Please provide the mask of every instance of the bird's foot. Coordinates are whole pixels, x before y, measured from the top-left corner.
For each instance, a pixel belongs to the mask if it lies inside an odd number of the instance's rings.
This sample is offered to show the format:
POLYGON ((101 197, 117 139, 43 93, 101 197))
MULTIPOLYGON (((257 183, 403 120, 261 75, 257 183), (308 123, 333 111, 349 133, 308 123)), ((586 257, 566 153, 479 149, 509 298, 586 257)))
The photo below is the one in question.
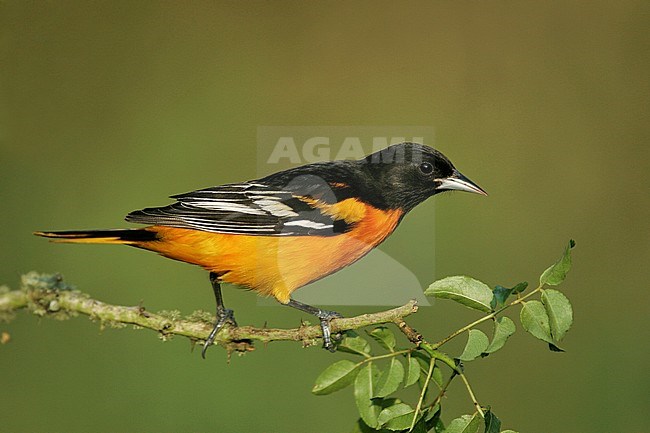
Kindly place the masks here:
MULTIPOLYGON (((319 319, 321 328, 323 335, 323 348, 324 348, 331 352, 336 352, 336 346, 333 344, 332 339, 330 324, 331 320, 337 318, 342 318, 343 316, 339 313, 332 311, 324 310, 320 310, 316 315, 319 319)), ((333 337, 337 340, 341 338, 341 334, 339 333, 333 337)))
POLYGON ((213 344, 217 334, 224 326, 227 323, 234 327, 238 326, 234 316, 234 310, 222 308, 217 310, 217 315, 215 324, 203 346, 201 354, 204 359, 208 348, 210 346, 213 344))

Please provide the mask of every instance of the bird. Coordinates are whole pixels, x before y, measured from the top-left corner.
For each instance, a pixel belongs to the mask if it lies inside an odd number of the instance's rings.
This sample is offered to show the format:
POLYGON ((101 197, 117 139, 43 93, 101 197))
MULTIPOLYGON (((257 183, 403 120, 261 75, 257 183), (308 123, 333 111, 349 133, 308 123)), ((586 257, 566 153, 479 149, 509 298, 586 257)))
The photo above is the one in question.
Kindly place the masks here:
POLYGON ((488 195, 483 189, 459 172, 447 157, 427 144, 404 142, 385 147, 358 160, 340 160, 310 163, 244 182, 226 184, 172 196, 175 202, 166 206, 146 208, 130 212, 125 221, 147 225, 139 228, 63 231, 36 231, 35 235, 50 238, 55 242, 121 244, 155 252, 165 257, 200 266, 208 271, 216 303, 216 321, 202 348, 202 358, 225 324, 237 327, 233 310, 224 307, 221 283, 228 283, 252 290, 263 296, 272 296, 280 303, 317 317, 322 331, 324 348, 335 351, 330 328, 331 320, 342 317, 339 313, 308 305, 292 298, 294 291, 356 262, 391 235, 409 211, 432 196, 452 190, 488 195))

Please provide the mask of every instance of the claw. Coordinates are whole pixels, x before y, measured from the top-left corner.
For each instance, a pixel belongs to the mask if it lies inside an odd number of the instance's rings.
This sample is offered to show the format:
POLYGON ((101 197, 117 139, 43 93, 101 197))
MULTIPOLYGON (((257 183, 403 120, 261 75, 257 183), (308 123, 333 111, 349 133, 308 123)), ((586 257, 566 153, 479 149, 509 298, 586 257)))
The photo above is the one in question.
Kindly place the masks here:
POLYGON ((334 311, 324 310, 308 305, 290 298, 286 305, 304 312, 314 315, 320 320, 320 324, 323 335, 323 347, 329 351, 333 352, 337 349, 332 342, 330 324, 331 319, 342 318, 342 315, 334 311))
POLYGON ((209 346, 213 344, 217 334, 223 327, 227 322, 232 326, 236 327, 238 326, 234 316, 234 311, 230 309, 219 309, 217 312, 217 319, 213 328, 205 342, 201 354, 203 359, 205 359, 207 350, 209 346))
MULTIPOLYGON (((336 346, 333 344, 332 339, 330 324, 331 320, 337 318, 342 318, 343 316, 337 312, 325 310, 319 310, 316 315, 320 320, 320 324, 323 335, 323 348, 324 348, 331 352, 336 352, 336 346)), ((336 334, 335 339, 340 339, 340 333, 336 334)))

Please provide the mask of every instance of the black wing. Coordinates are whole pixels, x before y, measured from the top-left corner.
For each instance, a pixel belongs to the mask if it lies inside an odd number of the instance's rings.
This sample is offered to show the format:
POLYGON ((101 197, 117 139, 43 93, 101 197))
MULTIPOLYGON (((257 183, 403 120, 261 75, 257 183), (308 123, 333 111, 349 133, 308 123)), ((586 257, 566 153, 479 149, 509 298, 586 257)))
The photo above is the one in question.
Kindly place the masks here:
POLYGON ((164 207, 148 208, 132 212, 125 217, 127 221, 144 224, 186 228, 219 233, 274 236, 307 235, 332 236, 352 229, 350 224, 321 212, 330 204, 336 203, 338 186, 329 184, 318 176, 303 175, 295 178, 285 185, 280 187, 257 181, 213 187, 173 196, 178 202, 164 207))

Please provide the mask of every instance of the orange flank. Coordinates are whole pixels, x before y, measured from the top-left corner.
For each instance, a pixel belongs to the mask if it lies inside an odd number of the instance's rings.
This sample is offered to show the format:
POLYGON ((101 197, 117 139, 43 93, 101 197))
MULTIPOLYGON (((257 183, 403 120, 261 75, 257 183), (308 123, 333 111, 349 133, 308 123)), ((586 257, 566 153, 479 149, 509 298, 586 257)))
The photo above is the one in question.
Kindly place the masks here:
POLYGON ((280 303, 287 303, 292 292, 298 288, 335 272, 361 258, 393 232, 403 215, 401 210, 381 211, 369 205, 350 199, 331 206, 338 208, 336 213, 347 221, 358 221, 350 232, 329 236, 257 236, 233 234, 225 234, 162 226, 152 226, 145 229, 155 232, 160 240, 137 242, 135 246, 157 252, 166 257, 202 266, 209 271, 217 273, 222 281, 250 288, 263 295, 274 296, 280 303))

